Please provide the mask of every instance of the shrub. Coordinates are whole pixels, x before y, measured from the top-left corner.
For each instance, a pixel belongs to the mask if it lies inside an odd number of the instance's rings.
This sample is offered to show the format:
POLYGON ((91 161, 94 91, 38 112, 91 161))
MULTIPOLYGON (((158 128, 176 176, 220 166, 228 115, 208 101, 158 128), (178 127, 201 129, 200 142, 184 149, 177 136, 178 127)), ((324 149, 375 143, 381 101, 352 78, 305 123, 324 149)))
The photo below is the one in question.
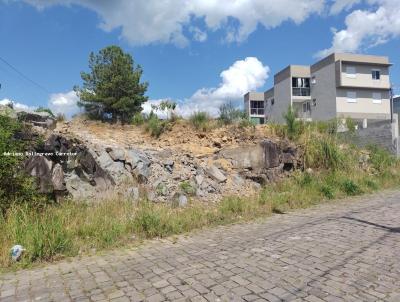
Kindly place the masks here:
POLYGON ((58 122, 62 122, 66 120, 66 118, 65 114, 61 113, 59 113, 56 115, 56 119, 58 122))
POLYGON ((329 199, 333 199, 335 197, 334 188, 332 186, 325 184, 326 185, 322 185, 320 189, 322 194, 327 198, 329 199))
POLYGON ((303 128, 301 122, 297 120, 296 115, 296 113, 291 105, 289 105, 288 110, 284 115, 284 118, 286 122, 286 129, 287 135, 290 139, 294 139, 298 137, 301 133, 303 128))
POLYGON ((40 106, 40 108, 39 106, 36 110, 35 108, 35 112, 44 112, 49 113, 51 117, 55 117, 55 116, 52 111, 48 108, 45 108, 40 106))
POLYGON ((346 127, 348 130, 350 134, 354 134, 355 133, 357 124, 356 123, 353 119, 349 118, 346 118, 345 122, 346 126, 346 127))
POLYGON ((147 120, 146 127, 146 132, 147 130, 150 134, 152 136, 157 138, 168 129, 168 122, 166 121, 161 120, 155 115, 150 115, 149 119, 147 120))
POLYGON ((184 181, 182 182, 181 182, 179 186, 180 186, 181 190, 185 193, 189 195, 195 195, 196 193, 196 187, 189 181, 184 181))
POLYGON ((344 166, 344 155, 340 149, 335 138, 326 135, 317 138, 313 137, 308 140, 305 147, 305 159, 306 165, 315 168, 322 168, 336 170, 344 166))
POLYGON ((245 201, 242 199, 238 197, 225 197, 221 202, 219 206, 219 211, 222 215, 226 215, 233 214, 238 215, 243 213, 245 209, 245 201))
POLYGON ((210 125, 210 116, 205 112, 200 111, 192 114, 190 118, 190 122, 197 130, 206 131, 209 129, 210 125))
POLYGON ((228 103, 224 104, 219 107, 219 119, 223 124, 227 125, 232 124, 235 122, 240 122, 243 120, 247 120, 246 114, 244 111, 234 107, 231 101, 228 103))
POLYGON ((371 145, 367 147, 370 153, 370 162, 373 168, 374 168, 378 171, 381 172, 388 168, 395 160, 393 156, 387 151, 375 145, 371 145))
POLYGON ((307 186, 313 183, 314 180, 312 176, 308 173, 303 173, 298 181, 301 186, 307 186))
POLYGON ((27 146, 27 144, 13 138, 18 133, 24 131, 29 131, 29 129, 24 127, 21 123, 10 118, 9 117, 0 115, 0 214, 4 213, 13 203, 29 203, 34 206, 37 206, 45 203, 46 201, 45 197, 37 192, 37 189, 33 179, 22 172, 22 167, 24 156, 13 156, 12 153, 24 153, 27 146), (9 153, 12 155, 5 155, 9 153))
POLYGON ((348 179, 345 179, 342 184, 342 188, 345 193, 350 196, 353 196, 361 194, 362 192, 361 188, 352 180, 348 179))
POLYGON ((7 213, 7 234, 12 238, 13 242, 17 242, 25 247, 27 251, 25 257, 25 261, 32 262, 38 260, 50 260, 59 254, 67 254, 71 251, 72 243, 69 238, 67 229, 64 226, 65 223, 61 214, 56 215, 51 211, 44 211, 40 213, 32 210, 31 206, 25 205, 20 207, 11 207, 7 213))
POLYGON ((144 124, 145 120, 145 118, 142 113, 138 112, 134 114, 132 118, 131 123, 134 125, 138 125, 136 126, 144 124))
POLYGON ((379 188, 379 186, 377 182, 371 179, 368 179, 368 178, 364 180, 364 183, 369 189, 374 190, 378 190, 379 188))
POLYGON ((255 123, 250 120, 246 118, 242 119, 241 119, 238 124, 238 127, 242 129, 252 127, 254 130, 255 128, 255 123))
POLYGON ((285 129, 286 129, 285 125, 280 124, 276 123, 269 123, 269 130, 271 130, 272 134, 278 137, 283 138, 285 137, 285 129))
POLYGON ((163 221, 163 213, 159 209, 149 202, 144 202, 146 203, 141 204, 135 216, 133 224, 136 233, 140 234, 146 238, 162 237, 171 234, 170 230, 167 225, 163 221))

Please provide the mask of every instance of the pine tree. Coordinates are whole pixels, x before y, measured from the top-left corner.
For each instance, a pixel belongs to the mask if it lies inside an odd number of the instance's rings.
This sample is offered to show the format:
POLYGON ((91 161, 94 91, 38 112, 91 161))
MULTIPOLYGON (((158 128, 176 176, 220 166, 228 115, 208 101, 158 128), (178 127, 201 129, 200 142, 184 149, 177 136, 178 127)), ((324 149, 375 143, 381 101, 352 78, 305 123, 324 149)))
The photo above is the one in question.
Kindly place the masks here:
POLYGON ((102 119, 108 118, 113 121, 119 120, 123 122, 127 122, 137 113, 142 111, 142 104, 149 100, 145 95, 148 86, 147 82, 140 82, 143 71, 139 65, 135 65, 134 61, 131 55, 123 52, 121 48, 117 46, 109 46, 99 51, 98 54, 91 53, 89 57, 89 73, 81 72, 81 77, 83 81, 83 86, 74 88, 80 99, 78 105, 84 108, 86 112, 91 118, 102 119))

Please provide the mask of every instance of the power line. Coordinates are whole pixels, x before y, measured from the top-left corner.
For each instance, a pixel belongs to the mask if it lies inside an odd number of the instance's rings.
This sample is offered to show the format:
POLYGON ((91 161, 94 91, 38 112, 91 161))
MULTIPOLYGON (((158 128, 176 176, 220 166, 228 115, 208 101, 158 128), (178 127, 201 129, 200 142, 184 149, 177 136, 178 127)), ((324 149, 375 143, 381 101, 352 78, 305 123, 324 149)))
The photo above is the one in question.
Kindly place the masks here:
POLYGON ((15 67, 7 61, 4 58, 0 57, 0 61, 1 61, 13 70, 19 75, 26 80, 34 85, 47 93, 49 93, 49 91, 44 87, 33 80, 31 79, 27 76, 21 72, 15 67))

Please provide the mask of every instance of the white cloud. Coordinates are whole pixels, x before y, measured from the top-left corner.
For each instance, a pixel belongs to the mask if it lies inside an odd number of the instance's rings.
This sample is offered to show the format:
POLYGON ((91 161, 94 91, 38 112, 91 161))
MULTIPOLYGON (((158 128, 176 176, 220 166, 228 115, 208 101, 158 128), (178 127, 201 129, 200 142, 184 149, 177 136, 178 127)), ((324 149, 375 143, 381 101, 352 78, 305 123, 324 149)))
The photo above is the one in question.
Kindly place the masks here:
POLYGON ((173 43, 179 46, 186 46, 191 38, 203 42, 206 38, 206 30, 214 31, 228 28, 226 41, 243 41, 257 28, 258 23, 267 28, 275 27, 286 21, 292 21, 298 24, 304 21, 312 14, 321 13, 325 7, 325 0, 162 0, 116 0, 112 1, 104 0, 24 0, 25 2, 42 9, 52 5, 79 5, 94 11, 101 17, 100 28, 108 32, 120 28, 122 37, 134 45, 144 45, 157 42, 166 43, 173 43), (204 21, 204 28, 190 31, 190 25, 193 20, 204 21), (189 38, 185 33, 186 27, 193 36, 189 38), (229 22, 230 18, 234 20, 235 27, 229 22))
POLYGON ((363 0, 335 0, 330 9, 330 14, 334 15, 339 13, 344 10, 348 10, 352 8, 355 5, 361 2, 363 0))
MULTIPOLYGON (((202 88, 198 90, 190 97, 183 100, 175 100, 177 106, 175 113, 184 117, 188 117, 193 113, 197 111, 206 111, 212 116, 217 116, 221 105, 230 101, 234 103, 240 103, 243 99, 244 94, 250 91, 256 90, 264 85, 267 79, 270 70, 268 66, 264 66, 261 61, 254 57, 248 57, 243 60, 239 60, 235 62, 227 69, 220 73, 221 82, 217 88, 202 88)), ((143 105, 143 112, 148 113, 152 110, 151 105, 157 105, 166 100, 175 101, 170 98, 158 99, 150 100, 143 105)), ((165 117, 165 113, 156 112, 161 118, 165 117)))
POLYGON ((236 102, 243 100, 243 95, 249 91, 256 90, 264 85, 267 79, 270 70, 268 66, 264 66, 261 61, 254 57, 248 57, 243 60, 239 60, 235 62, 227 69, 221 72, 221 82, 217 88, 202 88, 198 90, 189 98, 178 103, 177 112, 185 117, 196 111, 205 111, 214 116, 218 115, 219 106, 229 101, 236 102))
POLYGON ((55 114, 62 113, 66 115, 64 116, 70 117, 74 114, 78 113, 79 112, 79 108, 77 104, 79 98, 74 91, 68 91, 70 92, 62 93, 55 93, 50 95, 50 98, 48 102, 48 106, 52 111, 55 114))
POLYGON ((193 39, 199 42, 203 42, 207 40, 207 33, 203 31, 199 28, 197 27, 191 26, 189 30, 190 30, 191 33, 193 33, 193 39))
POLYGON ((37 108, 36 107, 27 105, 22 103, 16 102, 13 101, 7 98, 3 98, 5 99, 0 100, 0 105, 7 105, 12 103, 13 104, 13 108, 17 110, 32 111, 33 111, 37 108))
POLYGON ((400 36, 400 0, 368 0, 367 3, 372 6, 372 10, 356 10, 350 13, 346 18, 345 22, 346 28, 340 31, 334 30, 333 35, 332 44, 330 48, 319 51, 316 55, 318 57, 322 57, 335 51, 338 52, 355 52, 364 50, 386 42, 391 39, 400 36))

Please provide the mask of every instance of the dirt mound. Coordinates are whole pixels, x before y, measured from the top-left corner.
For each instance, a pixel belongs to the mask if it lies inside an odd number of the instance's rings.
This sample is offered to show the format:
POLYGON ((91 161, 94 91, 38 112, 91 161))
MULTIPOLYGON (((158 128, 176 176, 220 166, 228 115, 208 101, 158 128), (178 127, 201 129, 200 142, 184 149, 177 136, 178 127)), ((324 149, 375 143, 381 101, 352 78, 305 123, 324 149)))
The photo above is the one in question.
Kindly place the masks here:
POLYGON ((217 128, 206 132, 198 131, 186 121, 180 120, 173 124, 170 129, 165 132, 158 138, 151 137, 145 130, 143 126, 125 125, 112 124, 95 121, 90 121, 76 118, 72 121, 58 125, 57 130, 65 134, 71 134, 87 142, 99 143, 127 148, 132 147, 144 149, 149 149, 160 150, 166 148, 175 150, 196 157, 200 157, 210 155, 215 153, 222 148, 256 144, 261 140, 267 137, 272 138, 272 131, 267 125, 259 125, 252 127, 242 128, 234 125, 217 128))

